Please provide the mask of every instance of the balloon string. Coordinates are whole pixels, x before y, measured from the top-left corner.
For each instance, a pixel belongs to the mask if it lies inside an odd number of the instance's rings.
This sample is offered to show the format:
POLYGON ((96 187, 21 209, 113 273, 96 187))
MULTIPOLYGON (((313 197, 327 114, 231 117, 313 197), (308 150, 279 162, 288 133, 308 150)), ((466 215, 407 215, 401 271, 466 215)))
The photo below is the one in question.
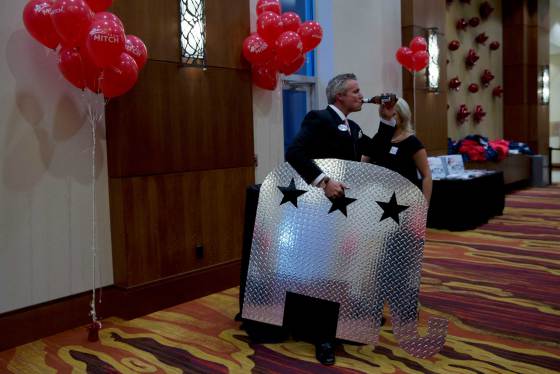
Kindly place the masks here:
MULTIPOLYGON (((97 282, 96 278, 97 260, 96 229, 96 165, 95 161, 96 157, 96 124, 100 121, 102 114, 96 113, 90 100, 88 100, 87 106, 89 123, 91 127, 92 145, 91 153, 92 159, 92 170, 91 168, 92 178, 91 190, 92 198, 92 233, 91 242, 92 264, 92 297, 90 305, 91 308, 90 313, 93 323, 97 321, 96 304, 96 294, 97 282)), ((101 289, 99 295, 99 303, 101 303, 101 289)))
POLYGON ((416 84, 416 72, 414 71, 412 71, 413 87, 413 118, 412 123, 414 127, 414 130, 416 127, 416 84))

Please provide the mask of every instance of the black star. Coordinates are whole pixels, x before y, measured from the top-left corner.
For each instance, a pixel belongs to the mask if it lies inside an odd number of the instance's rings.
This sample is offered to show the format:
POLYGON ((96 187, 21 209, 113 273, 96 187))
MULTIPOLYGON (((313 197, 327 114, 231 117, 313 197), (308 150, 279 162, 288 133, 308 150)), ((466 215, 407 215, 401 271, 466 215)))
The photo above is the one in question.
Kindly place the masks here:
POLYGON ((347 211, 346 207, 350 204, 357 200, 357 199, 352 198, 348 198, 345 196, 341 196, 343 197, 335 198, 329 198, 330 202, 331 201, 332 205, 328 213, 330 214, 331 213, 337 210, 340 210, 342 214, 347 217, 347 211))
POLYGON ((397 203, 396 196, 395 192, 394 192, 389 202, 376 201, 379 206, 384 210, 383 214, 380 220, 380 222, 387 218, 392 218, 399 225, 399 213, 407 209, 410 206, 398 205, 397 203))
POLYGON ((300 190, 296 189, 294 179, 292 178, 290 183, 288 187, 282 187, 278 186, 278 187, 283 194, 283 198, 280 204, 281 205, 289 201, 290 202, 297 208, 297 198, 308 191, 303 190, 300 190))

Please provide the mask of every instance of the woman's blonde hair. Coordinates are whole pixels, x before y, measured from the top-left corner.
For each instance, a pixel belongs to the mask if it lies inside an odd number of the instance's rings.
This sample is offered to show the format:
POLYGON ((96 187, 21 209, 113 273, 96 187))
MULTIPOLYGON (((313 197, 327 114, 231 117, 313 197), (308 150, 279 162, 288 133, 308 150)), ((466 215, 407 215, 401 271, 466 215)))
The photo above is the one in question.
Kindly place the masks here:
POLYGON ((413 125, 411 121, 411 111, 409 106, 407 102, 402 98, 398 98, 398 99, 395 105, 396 112, 398 113, 401 120, 402 124, 401 124, 403 131, 413 134, 414 133, 414 129, 413 125))

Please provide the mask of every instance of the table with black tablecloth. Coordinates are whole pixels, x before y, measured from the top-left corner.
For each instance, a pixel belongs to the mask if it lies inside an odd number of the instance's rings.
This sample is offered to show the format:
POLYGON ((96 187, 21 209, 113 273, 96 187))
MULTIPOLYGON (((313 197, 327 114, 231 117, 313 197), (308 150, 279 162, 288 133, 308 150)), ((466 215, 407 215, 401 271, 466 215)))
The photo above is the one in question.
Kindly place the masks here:
POLYGON ((505 196, 504 179, 503 172, 499 171, 465 180, 434 180, 432 196, 428 216, 428 227, 460 231, 473 229, 487 222, 491 218, 502 214, 504 208, 505 196))

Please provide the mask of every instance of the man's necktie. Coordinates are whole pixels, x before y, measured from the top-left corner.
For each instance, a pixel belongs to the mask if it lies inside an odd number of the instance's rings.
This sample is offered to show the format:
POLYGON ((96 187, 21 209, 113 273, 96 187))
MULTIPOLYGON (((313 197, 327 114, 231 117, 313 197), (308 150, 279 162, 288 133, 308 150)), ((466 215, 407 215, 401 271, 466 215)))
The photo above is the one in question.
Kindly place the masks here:
POLYGON ((346 117, 344 121, 348 131, 348 132, 351 137, 351 131, 349 123, 346 117))

